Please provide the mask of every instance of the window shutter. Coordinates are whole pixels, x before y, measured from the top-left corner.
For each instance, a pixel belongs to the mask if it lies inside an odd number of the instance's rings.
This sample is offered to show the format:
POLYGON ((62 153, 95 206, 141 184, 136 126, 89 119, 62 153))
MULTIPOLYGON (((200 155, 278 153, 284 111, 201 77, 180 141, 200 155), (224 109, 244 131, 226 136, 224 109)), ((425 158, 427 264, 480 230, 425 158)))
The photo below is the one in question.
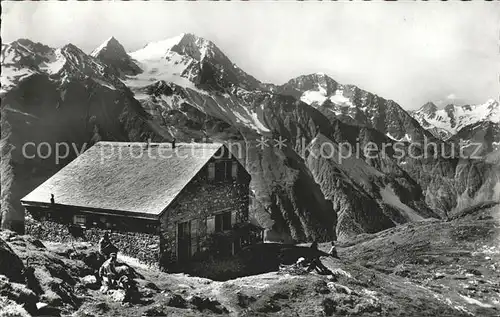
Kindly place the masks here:
POLYGON ((191 255, 193 255, 197 252, 198 248, 198 219, 195 219, 191 221, 191 255))
POLYGON ((239 164, 235 161, 232 162, 232 167, 231 174, 233 179, 236 179, 237 177, 238 165, 239 164))
POLYGON ((211 216, 207 218, 207 234, 211 234, 215 232, 215 216, 211 216))

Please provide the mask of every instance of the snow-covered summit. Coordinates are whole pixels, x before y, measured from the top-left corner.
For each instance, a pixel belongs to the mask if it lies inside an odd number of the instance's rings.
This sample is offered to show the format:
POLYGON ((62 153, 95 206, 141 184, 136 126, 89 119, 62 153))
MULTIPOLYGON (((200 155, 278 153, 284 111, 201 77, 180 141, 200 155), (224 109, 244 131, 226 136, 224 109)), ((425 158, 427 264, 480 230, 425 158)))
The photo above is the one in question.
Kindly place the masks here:
POLYGON ((463 128, 469 125, 487 121, 495 123, 500 123, 500 107, 498 101, 490 98, 488 101, 482 104, 461 106, 452 104, 449 104, 443 108, 439 108, 432 103, 427 103, 418 110, 411 112, 411 115, 425 128, 429 130, 434 129, 447 131, 451 135, 455 134, 463 128))
POLYGON ((128 53, 131 57, 139 61, 155 60, 159 59, 164 58, 167 53, 171 50, 173 46, 179 43, 185 34, 184 33, 177 36, 163 40, 154 42, 151 42, 147 44, 142 48, 136 51, 128 53))
POLYGON ((138 61, 144 73, 135 78, 136 82, 130 85, 137 86, 152 80, 162 80, 175 83, 188 88, 193 85, 208 89, 223 89, 235 86, 239 86, 248 89, 255 89, 261 87, 261 83, 256 79, 243 71, 230 60, 213 42, 190 33, 183 33, 174 37, 149 43, 142 48, 129 54, 134 60, 138 61))
POLYGON ((35 43, 28 40, 22 39, 6 44, 2 44, 1 60, 2 66, 2 73, 1 80, 2 88, 1 93, 4 94, 25 80, 36 74, 49 76, 50 80, 59 81, 65 84, 71 77, 80 81, 91 79, 99 84, 112 89, 124 86, 121 82, 115 78, 113 70, 109 68, 98 60, 86 54, 76 46, 71 43, 59 48, 52 48, 39 43, 35 43))
POLYGON ((168 58, 169 53, 175 52, 175 53, 188 56, 198 61, 202 60, 206 57, 214 57, 217 55, 224 55, 214 43, 210 41, 190 33, 183 33, 174 37, 154 42, 150 42, 142 48, 136 51, 129 53, 131 57, 139 61, 147 61, 156 60, 164 58, 168 58))

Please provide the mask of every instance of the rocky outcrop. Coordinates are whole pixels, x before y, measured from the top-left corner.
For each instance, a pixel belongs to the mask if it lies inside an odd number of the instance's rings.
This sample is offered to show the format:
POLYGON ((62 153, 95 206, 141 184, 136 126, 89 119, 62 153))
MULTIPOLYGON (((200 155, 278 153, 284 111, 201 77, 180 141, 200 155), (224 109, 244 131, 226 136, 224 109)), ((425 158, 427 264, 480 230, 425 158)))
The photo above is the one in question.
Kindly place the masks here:
POLYGON ((2 239, 0 237, 0 272, 13 282, 17 282, 19 283, 24 281, 24 269, 25 271, 24 265, 21 260, 14 252, 10 246, 2 239))

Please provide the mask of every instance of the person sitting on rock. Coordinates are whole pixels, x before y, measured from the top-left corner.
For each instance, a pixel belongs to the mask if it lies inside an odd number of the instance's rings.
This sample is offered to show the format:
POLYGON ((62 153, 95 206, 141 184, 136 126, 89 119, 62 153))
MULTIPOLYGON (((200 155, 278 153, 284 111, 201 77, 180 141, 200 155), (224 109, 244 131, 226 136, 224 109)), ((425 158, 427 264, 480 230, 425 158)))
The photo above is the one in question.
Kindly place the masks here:
POLYGON ((330 256, 335 258, 339 259, 339 256, 338 256, 336 248, 335 243, 333 240, 331 243, 331 247, 328 253, 330 256))
POLYGON ((107 258, 112 253, 117 253, 119 249, 115 247, 111 241, 108 233, 106 232, 99 242, 99 252, 107 258))
POLYGON ((133 303, 138 300, 139 294, 139 293, 136 282, 128 275, 122 275, 118 280, 118 286, 125 290, 125 295, 122 301, 122 303, 133 303))
POLYGON ((101 290, 102 292, 106 292, 109 288, 116 286, 116 282, 117 274, 115 266, 117 257, 116 253, 111 253, 109 259, 104 262, 101 266, 99 270, 99 277, 101 278, 102 282, 102 286, 101 290))

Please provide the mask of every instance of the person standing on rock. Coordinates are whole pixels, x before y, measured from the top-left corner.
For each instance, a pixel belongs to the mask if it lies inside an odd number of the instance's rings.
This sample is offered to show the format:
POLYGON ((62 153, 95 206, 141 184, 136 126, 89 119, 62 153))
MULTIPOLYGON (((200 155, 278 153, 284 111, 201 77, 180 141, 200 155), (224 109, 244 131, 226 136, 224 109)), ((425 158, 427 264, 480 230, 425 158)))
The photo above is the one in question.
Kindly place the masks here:
POLYGON ((325 275, 330 273, 330 270, 325 266, 323 264, 320 259, 320 254, 318 248, 318 243, 316 239, 311 245, 310 248, 312 252, 311 251, 309 262, 310 263, 307 269, 307 272, 311 272, 311 271, 315 270, 320 274, 325 275))
POLYGON ((116 266, 116 261, 117 257, 116 253, 111 253, 109 259, 104 262, 101 266, 99 270, 99 277, 100 277, 102 281, 102 285, 101 290, 102 292, 106 292, 110 287, 114 287, 116 284, 116 280, 117 274, 115 264, 116 266))

